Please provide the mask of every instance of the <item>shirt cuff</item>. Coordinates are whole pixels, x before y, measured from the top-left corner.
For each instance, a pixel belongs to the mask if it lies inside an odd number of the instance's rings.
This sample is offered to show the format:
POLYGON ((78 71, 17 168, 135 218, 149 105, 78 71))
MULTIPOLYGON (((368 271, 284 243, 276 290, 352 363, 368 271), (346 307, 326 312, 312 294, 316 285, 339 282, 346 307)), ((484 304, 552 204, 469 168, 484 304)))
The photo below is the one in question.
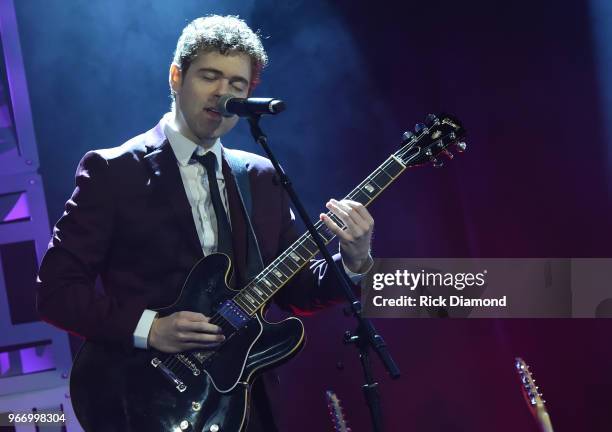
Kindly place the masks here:
POLYGON ((365 272, 361 273, 355 273, 348 269, 344 263, 343 259, 342 262, 345 272, 353 284, 358 284, 365 276, 371 269, 373 265, 373 259, 370 253, 368 255, 368 260, 367 269, 365 272))
POLYGON ((151 327, 155 318, 157 317, 158 313, 152 310, 145 309, 142 314, 139 320, 135 330, 133 334, 134 344, 135 348, 148 349, 148 338, 151 327))

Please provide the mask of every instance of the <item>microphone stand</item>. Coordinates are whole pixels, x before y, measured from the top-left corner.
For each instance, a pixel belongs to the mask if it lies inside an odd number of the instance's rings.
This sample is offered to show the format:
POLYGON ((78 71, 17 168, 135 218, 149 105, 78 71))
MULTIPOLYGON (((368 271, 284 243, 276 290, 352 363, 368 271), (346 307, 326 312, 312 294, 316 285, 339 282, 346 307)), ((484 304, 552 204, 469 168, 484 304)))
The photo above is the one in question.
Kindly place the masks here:
POLYGON ((358 322, 354 332, 346 331, 344 338, 344 343, 353 344, 357 347, 364 375, 365 383, 363 387, 364 394, 371 416, 373 431, 378 432, 383 432, 382 414, 379 395, 377 389, 378 383, 374 379, 369 353, 370 347, 375 351, 392 379, 398 379, 401 373, 388 351, 382 336, 378 334, 371 321, 361 316, 362 308, 361 303, 352 290, 348 277, 336 264, 322 239, 317 232, 306 211, 293 188, 291 181, 279 163, 268 145, 267 137, 259 126, 260 115, 250 115, 248 119, 251 133, 256 142, 262 147, 273 165, 279 177, 280 182, 287 192, 291 200, 329 267, 333 272, 341 286, 349 303, 352 314, 358 322))

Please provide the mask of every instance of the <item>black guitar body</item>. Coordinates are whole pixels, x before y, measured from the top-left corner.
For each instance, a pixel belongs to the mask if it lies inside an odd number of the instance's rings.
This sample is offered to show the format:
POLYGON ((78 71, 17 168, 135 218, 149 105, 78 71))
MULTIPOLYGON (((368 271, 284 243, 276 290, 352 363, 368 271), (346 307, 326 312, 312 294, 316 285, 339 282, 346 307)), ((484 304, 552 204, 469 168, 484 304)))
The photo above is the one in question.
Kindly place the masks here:
MULTIPOLYGON (((184 431, 236 432, 245 430, 248 416, 250 386, 257 373, 277 365, 296 354, 304 341, 304 329, 300 319, 290 318, 278 323, 265 322, 260 307, 315 255, 318 249, 309 233, 303 235, 263 270, 240 292, 229 289, 226 282, 230 271, 230 260, 226 255, 213 254, 198 262, 191 272, 176 303, 159 311, 162 316, 179 311, 193 311, 220 318, 226 339, 218 349, 169 355, 153 350, 134 349, 128 354, 119 348, 86 342, 77 356, 71 375, 71 395, 75 413, 86 431, 120 431, 177 432, 184 431), (258 312, 248 314, 245 308, 258 312)), ((460 141, 465 135, 465 131, 458 121, 448 116, 429 115, 424 126, 419 124, 414 134, 406 132, 402 138, 402 146, 345 197, 367 206, 408 167, 442 162, 435 158, 442 154, 451 157, 449 146, 454 143, 463 152, 467 145, 460 141)), ((317 232, 327 244, 335 237, 320 219, 315 225, 317 232)))
MULTIPOLYGON (((71 398, 76 416, 86 431, 220 431, 242 432, 247 425, 250 385, 260 372, 278 365, 296 355, 304 340, 304 328, 300 320, 293 317, 277 323, 268 323, 259 311, 235 332, 224 332, 227 340, 215 351, 186 352, 175 355, 152 350, 135 349, 128 353, 120 348, 86 341, 77 355, 71 373, 70 384, 71 398)), ((170 307, 159 310, 161 316, 184 310, 202 313, 207 316, 214 316, 222 304, 233 298, 238 292, 227 287, 230 265, 228 257, 221 254, 213 254, 199 261, 192 270, 177 301, 170 307)))

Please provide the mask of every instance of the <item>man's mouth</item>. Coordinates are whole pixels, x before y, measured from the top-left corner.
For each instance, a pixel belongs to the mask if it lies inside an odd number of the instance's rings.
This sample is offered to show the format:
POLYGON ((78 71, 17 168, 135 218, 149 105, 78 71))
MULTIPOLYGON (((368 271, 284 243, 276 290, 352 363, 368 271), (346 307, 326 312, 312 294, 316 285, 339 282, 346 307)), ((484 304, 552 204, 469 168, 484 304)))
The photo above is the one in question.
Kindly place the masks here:
POLYGON ((210 114, 211 114, 215 117, 221 117, 221 113, 219 111, 212 107, 208 107, 204 109, 204 111, 210 114))

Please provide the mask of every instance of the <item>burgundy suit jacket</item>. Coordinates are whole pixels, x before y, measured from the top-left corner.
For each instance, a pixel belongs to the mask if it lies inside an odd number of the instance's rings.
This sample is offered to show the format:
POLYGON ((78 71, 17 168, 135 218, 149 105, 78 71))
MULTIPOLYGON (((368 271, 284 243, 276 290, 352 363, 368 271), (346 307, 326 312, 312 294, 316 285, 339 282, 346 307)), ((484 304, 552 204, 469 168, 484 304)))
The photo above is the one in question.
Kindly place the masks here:
MULTIPOLYGON (((44 320, 92 341, 121 344, 128 350, 133 348, 133 333, 144 308, 154 309, 172 304, 177 297, 189 270, 203 255, 190 208, 174 154, 165 136, 160 122, 155 128, 130 140, 119 147, 88 152, 81 161, 76 172, 76 186, 63 215, 54 227, 52 239, 40 266, 37 299, 37 309, 44 320), (95 289, 95 281, 99 276, 102 282, 103 293, 95 289)), ((252 221, 264 262, 268 264, 298 238, 286 194, 275 178, 273 168, 268 160, 254 154, 244 153, 252 194, 252 221)), ((281 307, 298 313, 314 310, 342 297, 332 276, 326 277, 325 265, 320 265, 312 270, 304 269, 274 297, 281 307)), ((235 182, 226 160, 222 167, 226 183, 233 235, 235 263, 239 279, 245 275, 247 245, 246 226, 235 182)))

